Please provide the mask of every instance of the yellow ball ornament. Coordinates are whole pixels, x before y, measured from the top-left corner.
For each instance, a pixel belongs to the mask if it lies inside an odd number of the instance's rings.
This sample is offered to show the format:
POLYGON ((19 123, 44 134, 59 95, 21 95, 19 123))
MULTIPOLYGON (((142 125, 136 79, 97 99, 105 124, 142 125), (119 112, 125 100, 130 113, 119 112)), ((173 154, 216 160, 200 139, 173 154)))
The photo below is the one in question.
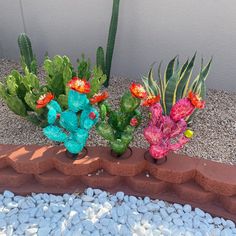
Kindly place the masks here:
POLYGON ((192 138, 192 137, 194 133, 192 130, 187 129, 184 133, 184 135, 188 138, 192 138))

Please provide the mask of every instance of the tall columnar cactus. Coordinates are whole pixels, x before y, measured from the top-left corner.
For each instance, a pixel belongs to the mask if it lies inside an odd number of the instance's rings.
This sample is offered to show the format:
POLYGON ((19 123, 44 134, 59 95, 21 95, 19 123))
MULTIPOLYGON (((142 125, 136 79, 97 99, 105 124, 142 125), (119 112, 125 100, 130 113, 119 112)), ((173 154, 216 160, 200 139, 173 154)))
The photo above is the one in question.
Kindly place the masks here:
POLYGON ((107 43, 106 53, 106 57, 105 59, 104 52, 104 51, 102 47, 99 47, 97 50, 97 66, 100 67, 107 76, 108 79, 107 80, 104 85, 108 88, 110 75, 112 60, 113 54, 116 36, 118 23, 119 9, 120 0, 113 0, 113 4, 111 21, 110 22, 109 33, 107 43))
MULTIPOLYGON (((70 90, 68 96, 68 110, 62 111, 61 106, 54 100, 48 100, 46 105, 48 109, 48 121, 49 125, 43 129, 44 135, 48 137, 50 140, 58 142, 63 142, 65 147, 70 153, 75 154, 80 153, 86 144, 87 140, 89 136, 89 130, 98 122, 99 114, 95 108, 91 106, 89 100, 85 94, 81 92, 74 90, 70 90)), ((85 90, 82 92, 89 92, 89 90, 85 90)), ((49 94, 52 99, 54 97, 49 94)))
POLYGON ((28 71, 33 73, 36 74, 37 74, 37 62, 35 57, 33 54, 30 38, 24 33, 23 33, 18 36, 18 44, 20 51, 21 59, 21 63, 24 70, 25 70, 25 67, 27 67, 28 71))
MULTIPOLYGON (((148 76, 143 78, 143 81, 145 85, 146 89, 154 93, 159 93, 161 97, 161 103, 163 110, 163 114, 169 115, 172 107, 177 101, 187 96, 188 92, 191 91, 197 94, 202 98, 205 99, 206 93, 206 86, 205 82, 209 72, 212 60, 212 59, 208 62, 206 66, 203 66, 203 60, 201 64, 201 68, 200 72, 195 79, 191 82, 192 74, 196 53, 189 62, 188 60, 181 66, 179 65, 179 61, 177 57, 173 58, 169 63, 165 71, 164 76, 161 76, 161 63, 159 66, 158 71, 158 75, 159 79, 158 84, 154 79, 153 66, 151 66, 148 76)), ((186 118, 188 124, 190 123, 194 113, 192 115, 186 118)))
POLYGON ((163 115, 163 111, 162 106, 158 103, 152 104, 150 107, 151 117, 150 122, 148 127, 144 129, 144 135, 147 140, 150 144, 149 152, 154 159, 160 159, 167 155, 169 151, 174 151, 178 150, 184 146, 188 142, 192 136, 193 132, 187 129, 187 123, 185 120, 188 116, 192 114, 195 109, 196 108, 200 109, 204 108, 205 102, 200 99, 197 95, 192 92, 189 92, 188 97, 180 99, 178 102, 174 104, 170 111, 170 115, 163 115))
POLYGON ((120 107, 115 110, 111 110, 110 106, 106 103, 100 104, 100 108, 101 120, 96 127, 98 132, 102 137, 108 141, 112 151, 120 157, 126 151, 130 143, 133 139, 134 132, 136 128, 140 123, 141 117, 140 113, 137 108, 140 106, 141 99, 146 96, 146 92, 141 85, 132 84, 130 88, 130 92, 126 92, 122 97, 120 103, 120 107))

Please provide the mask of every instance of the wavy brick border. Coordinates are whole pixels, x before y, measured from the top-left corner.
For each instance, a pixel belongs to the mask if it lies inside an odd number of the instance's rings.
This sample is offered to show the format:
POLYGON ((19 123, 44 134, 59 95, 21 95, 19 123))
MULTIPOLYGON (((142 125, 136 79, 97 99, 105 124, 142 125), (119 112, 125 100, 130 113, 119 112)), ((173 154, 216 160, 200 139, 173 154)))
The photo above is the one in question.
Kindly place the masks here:
POLYGON ((110 156, 110 149, 103 147, 88 147, 88 156, 82 159, 74 161, 66 157, 64 148, 60 146, 14 145, 0 145, 0 191, 8 189, 18 194, 25 195, 34 192, 45 192, 57 194, 66 193, 81 192, 88 186, 114 192, 121 190, 128 194, 140 196, 148 196, 169 201, 169 202, 188 203, 194 207, 198 207, 214 215, 221 216, 236 221, 236 166, 224 164, 202 159, 192 158, 182 155, 170 154, 166 163, 159 165, 155 165, 150 161, 144 159, 145 149, 133 148, 133 155, 128 159, 115 159, 110 156))

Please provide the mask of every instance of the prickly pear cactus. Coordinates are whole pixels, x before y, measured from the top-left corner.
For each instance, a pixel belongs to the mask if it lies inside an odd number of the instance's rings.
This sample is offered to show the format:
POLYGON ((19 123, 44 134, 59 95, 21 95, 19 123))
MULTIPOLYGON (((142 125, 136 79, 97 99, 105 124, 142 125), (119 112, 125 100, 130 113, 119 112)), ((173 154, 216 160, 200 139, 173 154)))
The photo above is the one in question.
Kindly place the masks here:
POLYGON ((86 144, 89 134, 90 129, 98 122, 99 114, 97 110, 92 106, 89 99, 87 95, 90 91, 88 82, 77 79, 72 80, 68 84, 70 88, 68 95, 68 109, 62 112, 61 106, 54 100, 52 96, 46 95, 43 99, 47 97, 51 97, 53 99, 46 99, 45 102, 48 109, 48 113, 47 117, 49 125, 43 129, 44 135, 48 137, 50 140, 64 143, 65 148, 72 154, 76 154, 80 153, 86 144))
POLYGON ((200 100, 198 96, 191 91, 186 98, 183 98, 173 105, 170 111, 170 115, 163 115, 163 111, 162 106, 158 103, 152 104, 149 108, 151 113, 151 117, 150 121, 149 126, 144 129, 144 135, 147 140, 150 144, 149 152, 154 159, 160 159, 167 155, 171 151, 175 151, 180 149, 189 141, 193 134, 193 132, 187 129, 187 125, 186 118, 193 113, 194 109, 196 108, 200 109, 204 108, 205 102, 200 100))
POLYGON ((105 102, 99 105, 99 109, 100 107, 101 120, 96 127, 97 131, 103 138, 107 140, 113 152, 117 153, 117 156, 121 156, 128 148, 130 143, 133 139, 135 129, 137 128, 141 121, 141 115, 138 109, 141 102, 141 98, 138 93, 133 93, 134 89, 132 88, 138 89, 133 84, 130 89, 130 92, 127 92, 122 96, 119 109, 111 110, 110 106, 105 102))
POLYGON ((35 57, 33 54, 30 38, 24 33, 23 33, 19 35, 18 40, 18 44, 20 51, 21 58, 21 62, 23 69, 27 68, 29 72, 31 72, 35 74, 37 74, 37 62, 35 57))

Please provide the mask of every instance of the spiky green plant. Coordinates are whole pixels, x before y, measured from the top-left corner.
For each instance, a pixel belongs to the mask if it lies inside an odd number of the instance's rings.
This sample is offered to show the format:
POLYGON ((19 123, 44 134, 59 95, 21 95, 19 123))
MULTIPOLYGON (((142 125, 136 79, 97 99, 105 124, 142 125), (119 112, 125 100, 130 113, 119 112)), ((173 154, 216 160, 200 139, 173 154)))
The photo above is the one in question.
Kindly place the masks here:
MULTIPOLYGON (((40 96, 50 92, 55 96, 55 99, 63 109, 67 109, 69 88, 67 84, 73 76, 77 76, 77 73, 75 73, 69 58, 67 56, 63 56, 56 55, 52 60, 48 56, 44 62, 44 69, 46 73, 44 84, 40 84, 39 79, 35 74, 29 72, 27 67, 25 67, 25 72, 22 76, 18 71, 14 70, 6 78, 5 84, 0 82, 0 96, 14 113, 23 117, 37 125, 44 126, 47 124, 47 108, 37 109, 36 104, 40 96)), ((83 75, 82 78, 88 79, 86 76, 93 74, 92 78, 90 78, 91 90, 87 98, 91 98, 94 94, 98 93, 102 85, 106 81, 106 76, 102 73, 101 69, 95 67, 92 71, 88 65, 88 61, 83 58, 78 64, 78 75, 83 75)))
POLYGON ((26 66, 28 70, 28 71, 32 73, 37 74, 37 62, 34 54, 33 53, 30 38, 24 33, 23 33, 18 36, 18 45, 20 50, 20 54, 21 64, 23 68, 24 71, 25 69, 26 66))
POLYGON ((77 64, 78 77, 82 79, 82 78, 88 80, 90 79, 91 75, 91 62, 89 58, 87 59, 86 59, 84 54, 82 54, 81 58, 77 60, 78 66, 77 64))
POLYGON ((109 86, 109 81, 111 68, 112 60, 114 49, 115 42, 117 30, 119 13, 119 8, 120 0, 113 0, 113 4, 111 21, 110 22, 109 33, 107 43, 106 53, 106 57, 105 59, 104 52, 104 51, 102 47, 98 47, 96 55, 97 61, 97 66, 101 68, 103 71, 103 73, 107 75, 107 80, 104 85, 107 87, 109 86))
MULTIPOLYGON (((161 103, 163 110, 164 114, 169 115, 171 108, 176 102, 182 98, 187 96, 190 90, 199 95, 203 99, 205 99, 206 93, 206 84, 205 82, 209 73, 210 68, 212 61, 212 57, 210 60, 204 67, 202 58, 200 72, 193 81, 192 79, 192 75, 196 53, 195 53, 191 60, 187 60, 182 66, 179 65, 179 61, 178 57, 173 58, 168 64, 162 77, 161 72, 161 63, 159 64, 158 71, 158 78, 159 78, 158 82, 154 80, 153 64, 152 65, 147 77, 143 77, 143 81, 146 89, 151 95, 155 95, 160 94, 161 98, 161 103)), ((187 122, 190 123, 193 116, 196 112, 196 110, 191 117, 188 117, 187 122)))

